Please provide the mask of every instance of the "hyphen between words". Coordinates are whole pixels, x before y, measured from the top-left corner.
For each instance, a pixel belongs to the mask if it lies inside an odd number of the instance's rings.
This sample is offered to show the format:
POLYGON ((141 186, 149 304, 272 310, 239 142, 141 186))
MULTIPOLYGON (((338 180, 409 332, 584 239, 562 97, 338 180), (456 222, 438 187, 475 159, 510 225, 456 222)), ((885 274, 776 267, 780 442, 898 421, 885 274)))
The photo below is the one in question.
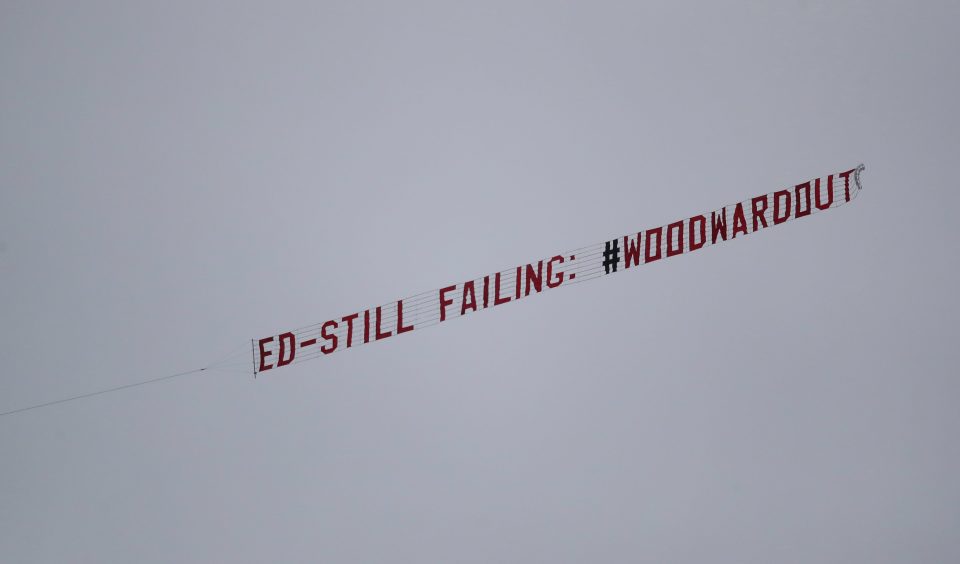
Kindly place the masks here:
POLYGON ((625 269, 700 249, 706 245, 748 234, 791 219, 800 218, 851 200, 851 175, 857 180, 861 167, 843 172, 796 185, 792 188, 761 195, 709 213, 709 218, 703 214, 622 237, 622 256, 619 239, 602 243, 594 253, 560 255, 443 288, 412 298, 405 317, 404 300, 398 300, 394 306, 379 306, 333 319, 304 330, 288 332, 259 339, 254 351, 256 373, 292 364, 298 355, 312 357, 410 332, 418 326, 432 325, 482 309, 502 305, 564 284, 575 279, 616 272, 619 264, 625 269), (834 200, 835 177, 842 182, 843 200, 834 200))

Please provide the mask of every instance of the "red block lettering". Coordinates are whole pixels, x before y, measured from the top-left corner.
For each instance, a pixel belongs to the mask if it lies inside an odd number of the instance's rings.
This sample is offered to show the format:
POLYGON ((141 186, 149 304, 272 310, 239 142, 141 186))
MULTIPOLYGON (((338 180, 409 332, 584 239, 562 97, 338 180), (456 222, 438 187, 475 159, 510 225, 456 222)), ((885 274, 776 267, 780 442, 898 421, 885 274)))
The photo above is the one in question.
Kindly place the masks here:
POLYGON ((456 285, 452 285, 443 288, 439 290, 440 312, 440 322, 444 321, 446 318, 446 307, 453 303, 452 297, 451 299, 446 298, 446 293, 452 291, 456 289, 456 285))
POLYGON ((857 169, 852 169, 845 172, 839 173, 839 176, 844 179, 845 187, 845 198, 848 203, 850 199, 850 185, 849 187, 850 175, 857 169))
POLYGON ((666 253, 667 257, 670 257, 682 254, 684 245, 683 228, 683 220, 667 225, 666 236, 667 240, 666 245, 667 249, 666 253), (674 238, 673 234, 674 230, 676 233, 677 246, 673 248, 673 242, 674 238))
POLYGON ((531 284, 537 293, 542 292, 542 274, 543 262, 541 259, 539 262, 535 273, 531 264, 526 264, 525 275, 525 290, 524 295, 527 296, 531 293, 531 284))
POLYGON ((464 283, 464 287, 462 297, 461 315, 464 315, 468 308, 473 311, 477 311, 477 306, 475 292, 475 284, 472 280, 464 283))
POLYGON ((766 194, 752 198, 753 231, 755 232, 759 230, 759 223, 765 228, 768 226, 767 221, 765 217, 765 213, 768 207, 768 202, 766 194))
POLYGON ((553 266, 556 261, 561 264, 564 262, 564 258, 560 255, 556 255, 549 260, 548 262, 546 271, 547 279, 546 283, 548 288, 554 288, 562 284, 564 278, 564 274, 561 270, 557 272, 557 277, 554 281, 553 274, 553 266))
POLYGON ((346 347, 349 348, 352 346, 352 338, 353 322, 359 315, 358 313, 354 313, 343 317, 342 320, 343 322, 347 323, 347 330, 346 347))
POLYGON ((719 234, 721 239, 725 241, 727 239, 726 218, 726 210, 723 208, 719 217, 715 212, 711 212, 712 243, 716 244, 719 234))
MULTIPOLYGON (((795 218, 800 218, 811 214, 811 184, 809 181, 795 186, 795 197, 796 203, 795 218), (805 197, 803 198, 806 202, 806 208, 801 211, 801 192, 803 192, 805 197)), ((817 183, 819 183, 819 179, 817 179, 817 183)))
POLYGON ((706 218, 702 215, 698 215, 689 219, 688 224, 688 236, 690 243, 690 251, 698 250, 704 246, 706 242, 706 218), (696 240, 696 232, 699 231, 699 241, 696 240), (699 224, 699 229, 695 230, 695 224, 699 224))
POLYGON ((295 338, 292 332, 286 332, 278 336, 279 344, 279 352, 276 366, 279 367, 285 366, 291 363, 295 357, 295 338), (285 355, 286 350, 289 350, 289 355, 285 355))
POLYGON ((738 203, 735 208, 733 219, 733 226, 731 238, 735 238, 738 233, 747 234, 747 227, 742 203, 738 203))
POLYGON ((397 305, 397 326, 396 331, 397 335, 413 330, 414 328, 412 325, 408 326, 403 326, 403 305, 402 300, 398 300, 397 305))
POLYGON ((815 184, 815 205, 820 210, 827 210, 832 204, 834 195, 833 182, 833 175, 829 175, 827 181, 827 199, 825 203, 822 202, 820 184, 820 179, 816 179, 815 184))
POLYGON ((335 321, 331 320, 323 323, 321 330, 321 335, 323 339, 329 341, 329 345, 323 345, 320 351, 324 354, 329 354, 335 351, 338 345, 338 336, 335 334, 328 333, 328 329, 332 327, 335 331, 338 325, 335 321))
POLYGON ((774 224, 780 224, 788 220, 791 212, 791 193, 787 190, 782 190, 774 193, 774 212, 773 216, 774 224), (786 203, 784 207, 781 204, 781 198, 785 198, 786 203), (781 210, 783 210, 783 214, 781 216, 781 210))
POLYGON ((623 236, 623 244, 625 256, 625 268, 628 268, 639 265, 640 255, 640 251, 641 233, 638 233, 635 240, 631 240, 628 236, 623 236))
POLYGON ((271 355, 272 355, 272 351, 266 350, 265 345, 273 341, 273 337, 268 337, 259 339, 259 349, 260 357, 259 372, 261 372, 274 368, 273 365, 266 364, 266 358, 271 355))
POLYGON ((649 263, 661 259, 662 227, 656 227, 658 228, 647 229, 645 237, 646 241, 645 248, 645 263, 649 263), (652 235, 656 235, 656 255, 651 254, 652 240, 652 235))
POLYGON ((494 306, 501 305, 507 303, 512 300, 509 296, 501 297, 500 294, 501 273, 497 272, 495 275, 494 302, 494 306))
POLYGON ((381 332, 381 321, 382 315, 381 306, 377 306, 375 309, 375 336, 376 340, 384 339, 389 337, 393 334, 391 331, 381 332))

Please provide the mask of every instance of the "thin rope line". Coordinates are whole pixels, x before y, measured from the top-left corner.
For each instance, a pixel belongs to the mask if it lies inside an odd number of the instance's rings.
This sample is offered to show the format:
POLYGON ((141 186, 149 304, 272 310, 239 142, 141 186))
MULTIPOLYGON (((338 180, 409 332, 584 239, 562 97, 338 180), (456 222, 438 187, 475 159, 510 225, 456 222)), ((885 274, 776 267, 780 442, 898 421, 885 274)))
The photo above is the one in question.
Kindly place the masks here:
POLYGON ((200 372, 207 370, 206 367, 137 382, 114 387, 102 390, 43 403, 17 409, 0 413, 0 417, 50 406, 109 393, 121 390, 140 386, 200 372))

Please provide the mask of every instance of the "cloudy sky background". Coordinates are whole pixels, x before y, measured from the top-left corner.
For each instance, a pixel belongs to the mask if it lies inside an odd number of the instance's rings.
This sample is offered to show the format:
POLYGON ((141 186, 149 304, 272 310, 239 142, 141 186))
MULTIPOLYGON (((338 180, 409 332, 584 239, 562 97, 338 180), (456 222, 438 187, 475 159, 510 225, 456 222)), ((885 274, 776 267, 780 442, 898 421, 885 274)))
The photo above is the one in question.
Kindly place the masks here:
POLYGON ((207 373, 0 418, 0 554, 8 562, 955 562, 960 560, 960 432, 956 165, 960 151, 959 5, 954 2, 516 2, 58 2, 3 0, 0 17, 0 412, 194 368, 248 345, 249 340, 666 222, 865 162, 864 191, 851 205, 647 268, 554 292, 453 323, 266 374, 207 373))

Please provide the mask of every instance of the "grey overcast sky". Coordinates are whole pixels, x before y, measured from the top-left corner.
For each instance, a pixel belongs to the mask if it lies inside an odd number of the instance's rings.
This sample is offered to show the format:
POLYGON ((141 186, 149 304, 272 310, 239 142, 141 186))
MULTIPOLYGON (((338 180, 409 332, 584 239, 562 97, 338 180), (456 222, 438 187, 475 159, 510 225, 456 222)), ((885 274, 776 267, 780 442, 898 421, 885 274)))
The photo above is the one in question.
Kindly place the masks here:
POLYGON ((0 418, 0 560, 7 562, 364 562, 950 563, 960 561, 960 494, 957 176, 960 151, 960 3, 923 1, 655 2, 137 2, 1 0, 0 13, 0 411, 195 368, 267 335, 669 221, 865 162, 864 193, 848 206, 633 272, 552 292, 463 320, 266 374, 206 373, 0 418))

